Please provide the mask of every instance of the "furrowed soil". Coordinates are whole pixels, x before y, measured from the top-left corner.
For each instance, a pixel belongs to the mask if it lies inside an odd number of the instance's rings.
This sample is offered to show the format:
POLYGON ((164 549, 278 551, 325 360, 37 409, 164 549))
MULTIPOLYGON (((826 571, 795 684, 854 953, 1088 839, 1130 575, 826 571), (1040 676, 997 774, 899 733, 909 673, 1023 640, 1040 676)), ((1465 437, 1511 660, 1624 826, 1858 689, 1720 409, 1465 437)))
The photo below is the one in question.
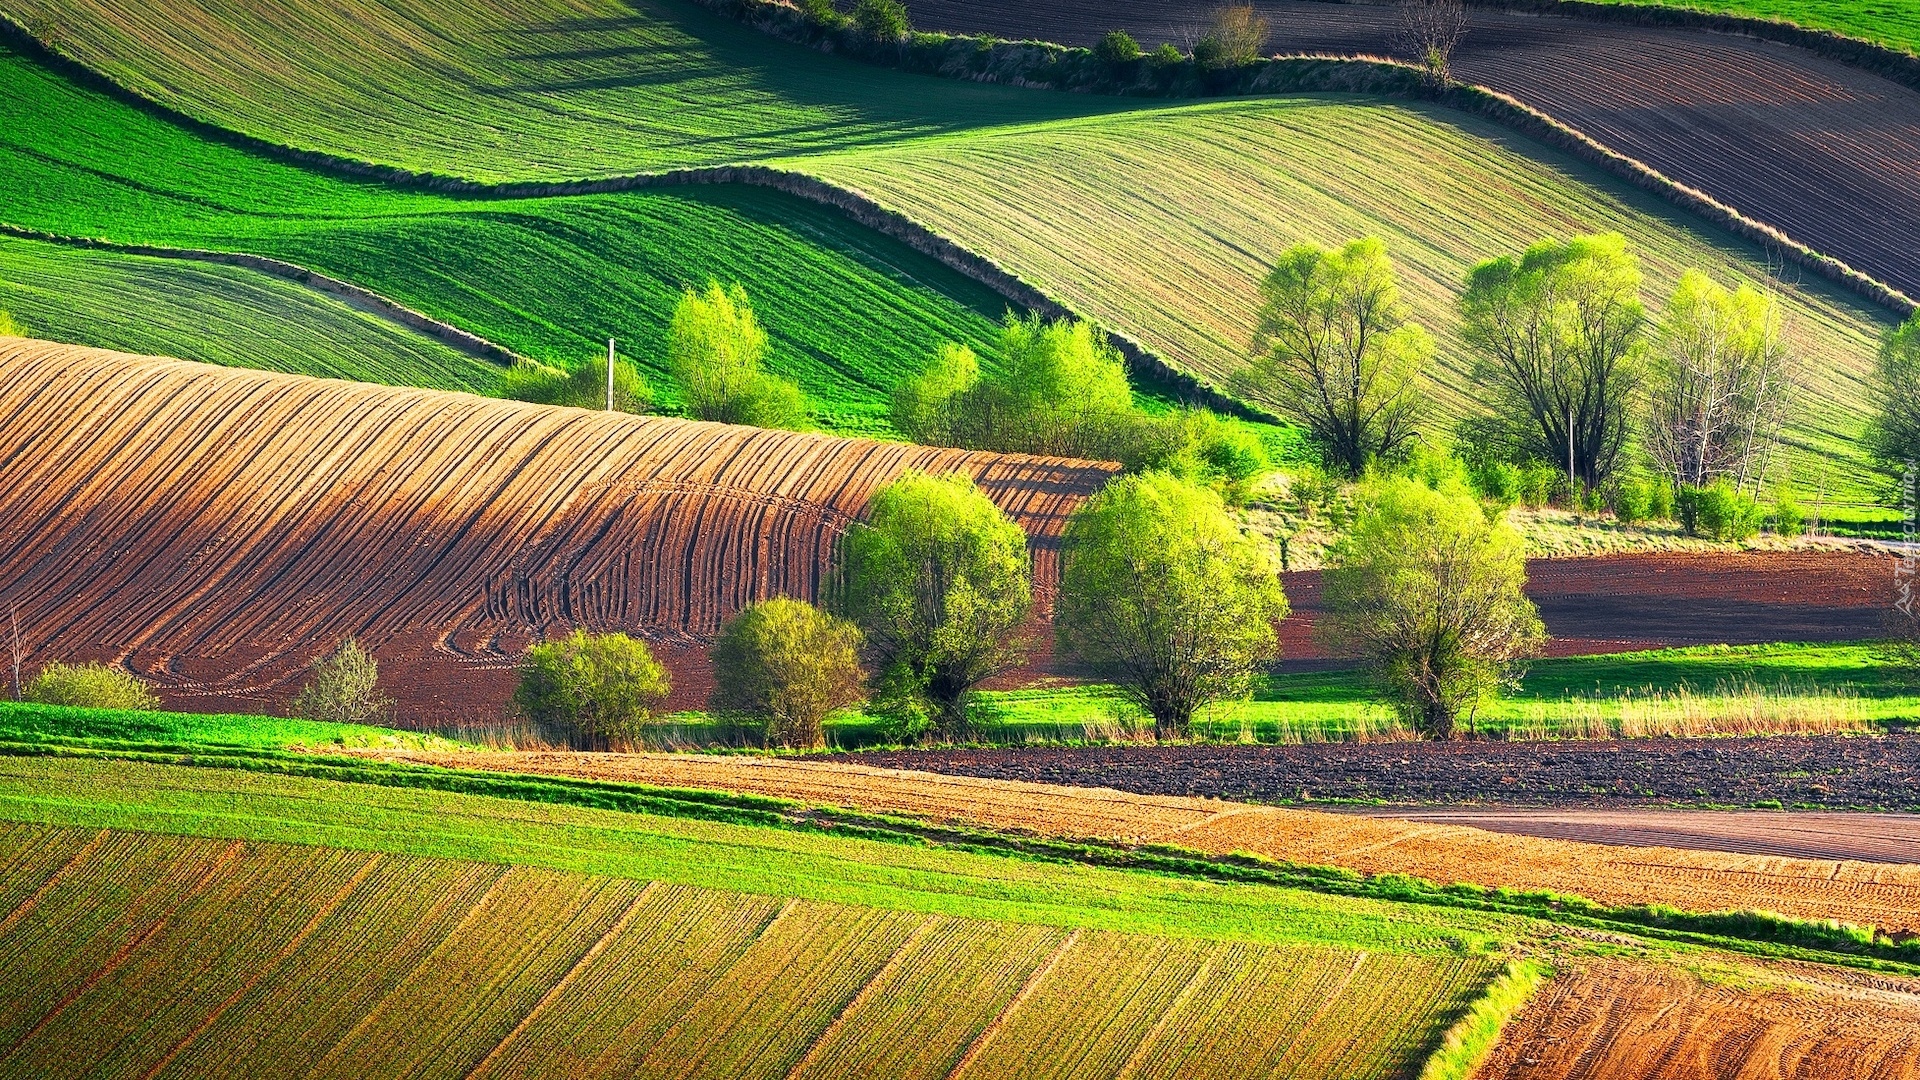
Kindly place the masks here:
POLYGON ((908 469, 966 472, 1028 532, 1043 601, 1057 575, 1057 544, 1068 513, 1115 471, 1098 463, 998 455, 508 402, 460 395, 219 368, 10 338, 0 347, 0 537, 0 552, 28 661, 97 659, 121 664, 148 680, 169 704, 241 710, 285 702, 309 661, 351 634, 378 656, 405 721, 486 722, 502 714, 520 650, 531 639, 576 627, 634 632, 660 646, 688 706, 704 701, 705 641, 740 606, 774 595, 817 596, 838 537, 876 489, 908 469))
POLYGON ((365 750, 360 757, 464 768, 751 793, 1051 837, 1162 844, 1211 853, 1251 852, 1290 862, 1347 867, 1366 874, 1410 874, 1438 882, 1575 893, 1609 905, 1663 904, 1694 911, 1765 909, 1802 918, 1834 919, 1901 932, 1920 930, 1920 865, 1765 857, 1652 847, 1627 848, 1502 834, 1456 825, 1407 822, 1178 796, 1128 793, 1108 787, 1073 787, 930 773, 841 762, 725 756, 472 751, 447 753, 365 750))
MULTIPOLYGON (((1475 9, 1453 61, 1454 77, 1511 95, 1667 175, 1909 294, 1920 297, 1920 268, 1911 255, 1920 242, 1920 92, 1803 50, 1732 35, 1475 9)), ((1187 41, 1206 20, 1205 10, 1161 0, 1053 0, 1044 4, 923 0, 912 7, 917 26, 1089 45, 1110 29, 1130 30, 1149 49, 1158 41, 1187 41)), ((1391 5, 1254 1, 1272 27, 1269 51, 1345 55, 1405 55, 1397 43, 1399 16, 1391 5)))
POLYGON ((1742 1080, 1888 1080, 1920 1076, 1920 989, 1907 980, 1856 978, 1795 966, 1796 984, 1762 988, 1671 968, 1623 961, 1584 963, 1557 976, 1507 1025, 1487 1062, 1474 1075, 1480 1080, 1692 1080, 1703 1077, 1738 1077, 1742 1080))
MULTIPOLYGON (((1551 635, 1548 653, 1559 656, 1618 652, 1670 646, 1869 640, 1884 634, 1884 615, 1893 600, 1895 561, 1890 555, 1867 552, 1776 551, 1729 553, 1650 553, 1586 558, 1529 560, 1527 589, 1551 635)), ((1325 613, 1318 570, 1284 575, 1292 615, 1281 625, 1284 656, 1289 660, 1324 660, 1330 657, 1313 639, 1313 626, 1325 613)))
POLYGON ((1920 811, 1920 736, 1892 735, 1590 741, 1327 744, 1269 746, 1050 747, 873 752, 841 757, 864 764, 1008 780, 1113 788, 1145 795, 1175 795, 1240 800, 1522 805, 1583 808, 1782 805, 1807 809, 1920 811))
POLYGON ((1800 811, 1610 810, 1487 807, 1482 809, 1411 807, 1368 807, 1353 810, 1369 817, 1463 825, 1496 832, 1625 846, 1656 846, 1800 858, 1902 863, 1920 862, 1920 815, 1800 811))

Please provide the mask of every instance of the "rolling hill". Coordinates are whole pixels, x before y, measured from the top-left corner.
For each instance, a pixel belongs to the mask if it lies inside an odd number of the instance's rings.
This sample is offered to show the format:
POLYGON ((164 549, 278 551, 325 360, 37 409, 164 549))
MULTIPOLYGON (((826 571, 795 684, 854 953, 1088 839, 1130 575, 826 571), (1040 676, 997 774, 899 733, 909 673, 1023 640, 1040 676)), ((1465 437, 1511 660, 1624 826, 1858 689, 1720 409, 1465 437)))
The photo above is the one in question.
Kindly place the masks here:
MULTIPOLYGON (((652 0, 638 7, 523 0, 460 9, 367 0, 265 28, 275 6, 174 0, 159 8, 83 0, 21 6, 19 17, 58 24, 59 49, 186 113, 270 140, 406 169, 483 181, 599 177, 755 160, 852 190, 948 239, 1186 371, 1219 385, 1249 345, 1258 278, 1286 243, 1383 233, 1402 262, 1416 308, 1444 345, 1434 395, 1448 416, 1477 400, 1449 301, 1471 262, 1550 235, 1618 228, 1642 248, 1655 305, 1684 268, 1697 265, 1729 280, 1771 280, 1764 253, 1617 181, 1483 121, 1428 106, 1314 96, 1187 105, 1035 92, 904 74, 843 61, 761 36, 681 0, 652 0), (394 127, 378 138, 336 129, 339 100, 394 127), (401 103, 379 88, 413 77, 428 56, 445 66, 401 103), (460 127, 482 120, 520 140, 520 154, 460 127), (445 73, 496 71, 500 85, 445 73), (657 130, 670 116, 684 137, 657 130)), ((549 288, 487 304, 472 292, 513 289, 495 269, 484 291, 387 254, 430 242, 472 252, 473 264, 500 267, 522 242, 541 252, 558 215, 590 267, 610 231, 579 232, 575 218, 606 199, 683 197, 656 187, 587 203, 461 200, 503 234, 483 254, 464 219, 438 215, 383 227, 408 233, 408 240, 368 239, 361 225, 316 227, 303 237, 253 224, 182 227, 199 214, 121 210, 122 199, 38 198, 12 213, 50 231, 154 235, 257 248, 334 272, 522 351, 579 353, 588 338, 577 310, 557 310, 549 288), (376 244, 380 250, 345 266, 345 251, 376 244), (516 325, 531 307, 538 326, 516 325)), ((1873 500, 1858 450, 1860 381, 1889 316, 1819 282, 1783 290, 1789 325, 1811 376, 1787 457, 1796 485, 1844 504, 1873 500)), ((872 346, 845 363, 882 385, 926 351, 872 346)), ((66 131, 40 138, 10 167, 26 182, 56 158, 80 166, 66 131)), ((784 366, 819 396, 832 380, 789 352, 784 366)), ((178 185, 179 168, 157 159, 136 184, 178 185)), ((941 286, 972 314, 992 306, 956 286, 941 286)), ((292 180, 246 180, 238 204, 292 180)), ((877 424, 877 390, 854 391, 866 420, 877 424)), ((395 213, 429 193, 382 193, 395 213)), ((787 286, 771 283, 758 294, 777 306, 787 286)), ((835 425, 859 431, 848 406, 835 425)))
POLYGON ((473 723, 498 718, 509 695, 519 648, 552 629, 628 630, 667 648, 685 705, 705 700, 706 655, 697 645, 744 604, 780 594, 815 599, 829 570, 833 543, 875 489, 907 469, 968 472, 1029 533, 1042 594, 1057 577, 1057 544, 1068 513, 1115 471, 1112 465, 959 451, 496 401, 475 397, 236 370, 16 339, 0 339, 0 444, 14 448, 0 463, 0 561, 13 569, 0 596, 17 609, 29 657, 120 661, 171 699, 234 708, 237 701, 283 700, 308 661, 351 634, 379 655, 410 719, 473 723))

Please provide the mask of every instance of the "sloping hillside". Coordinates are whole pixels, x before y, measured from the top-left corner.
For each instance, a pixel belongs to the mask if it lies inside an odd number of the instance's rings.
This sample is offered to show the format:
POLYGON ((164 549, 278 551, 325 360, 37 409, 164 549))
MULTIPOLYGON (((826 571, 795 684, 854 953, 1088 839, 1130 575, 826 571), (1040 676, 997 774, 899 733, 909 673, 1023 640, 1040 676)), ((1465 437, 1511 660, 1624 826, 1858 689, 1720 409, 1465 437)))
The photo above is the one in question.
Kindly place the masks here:
POLYGON ((907 469, 969 472, 1031 535, 1042 588, 1056 576, 1056 547, 1067 513, 1111 474, 1111 467, 526 405, 465 396, 241 371, 7 338, 0 348, 0 561, 13 569, 0 597, 17 608, 28 654, 38 661, 83 654, 123 661, 174 700, 277 699, 308 660, 351 633, 391 663, 405 716, 484 720, 497 715, 512 681, 507 665, 529 636, 575 626, 630 630, 672 647, 692 701, 705 663, 695 644, 744 603, 775 595, 818 596, 836 538, 875 489, 907 469))

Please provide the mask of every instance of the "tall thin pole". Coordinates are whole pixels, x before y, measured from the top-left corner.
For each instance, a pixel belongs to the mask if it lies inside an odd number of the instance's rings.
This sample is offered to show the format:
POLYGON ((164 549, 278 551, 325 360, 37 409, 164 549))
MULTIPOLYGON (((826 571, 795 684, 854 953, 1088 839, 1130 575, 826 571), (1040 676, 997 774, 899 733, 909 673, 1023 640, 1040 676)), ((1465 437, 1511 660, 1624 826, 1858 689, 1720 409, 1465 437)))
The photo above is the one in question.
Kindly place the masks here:
POLYGON ((1567 425, 1569 462, 1569 492, 1571 505, 1577 512, 1581 507, 1580 493, 1576 492, 1577 482, 1575 472, 1575 455, 1574 444, 1573 411, 1571 404, 1569 404, 1567 425))
POLYGON ((615 410, 614 387, 615 340, 611 337, 608 342, 607 367, 607 385, 606 408, 610 412, 615 410))

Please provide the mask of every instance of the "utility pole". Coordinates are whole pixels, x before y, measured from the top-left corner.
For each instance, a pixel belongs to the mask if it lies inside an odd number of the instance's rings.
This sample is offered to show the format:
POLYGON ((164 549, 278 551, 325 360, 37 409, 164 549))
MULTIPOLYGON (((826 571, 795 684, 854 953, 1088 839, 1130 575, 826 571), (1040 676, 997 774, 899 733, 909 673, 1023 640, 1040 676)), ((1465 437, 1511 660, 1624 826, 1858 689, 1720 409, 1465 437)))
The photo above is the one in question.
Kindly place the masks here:
POLYGON ((1567 420, 1568 435, 1569 491, 1570 503, 1577 514, 1581 508, 1582 502, 1580 498, 1580 493, 1576 491, 1577 483, 1575 471, 1575 450, 1572 406, 1569 402, 1567 420))
POLYGON ((606 409, 610 412, 615 411, 614 386, 615 340, 609 337, 607 359, 607 376, 606 409))

